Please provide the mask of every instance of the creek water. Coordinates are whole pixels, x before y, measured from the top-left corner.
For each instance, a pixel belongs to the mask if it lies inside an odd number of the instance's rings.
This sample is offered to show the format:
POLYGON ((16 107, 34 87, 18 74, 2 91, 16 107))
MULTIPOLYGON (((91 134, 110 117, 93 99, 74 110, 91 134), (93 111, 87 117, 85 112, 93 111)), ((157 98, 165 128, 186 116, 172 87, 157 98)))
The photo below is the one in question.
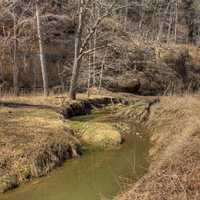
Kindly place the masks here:
MULTIPOLYGON (((147 154, 148 156, 149 143, 148 139, 144 137, 140 137, 132 131, 128 132, 125 137, 125 142, 118 148, 111 150, 103 150, 86 147, 81 157, 77 159, 69 160, 60 168, 52 172, 49 176, 33 180, 32 182, 22 185, 17 189, 0 196, 0 200, 100 200, 106 198, 107 199, 111 199, 131 183, 132 183, 142 176, 146 171, 148 167, 147 154)), ((75 121, 86 121, 95 120, 106 113, 100 113, 92 118, 92 115, 74 118, 75 121)))

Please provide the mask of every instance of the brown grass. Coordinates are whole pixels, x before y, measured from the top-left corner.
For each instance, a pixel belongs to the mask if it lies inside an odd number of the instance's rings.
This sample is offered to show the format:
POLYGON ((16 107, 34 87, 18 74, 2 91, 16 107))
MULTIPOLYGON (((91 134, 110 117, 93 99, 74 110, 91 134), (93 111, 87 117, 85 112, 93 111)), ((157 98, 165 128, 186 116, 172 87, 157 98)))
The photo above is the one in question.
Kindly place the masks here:
MULTIPOLYGON (((14 95, 10 94, 5 95, 0 98, 0 103, 8 103, 25 104, 38 105, 42 105, 55 107, 59 107, 63 105, 63 104, 67 104, 70 102, 68 93, 64 93, 59 95, 55 95, 51 94, 49 97, 45 97, 43 94, 39 93, 31 93, 29 94, 21 95, 18 97, 14 95)), ((101 94, 97 94, 91 93, 90 97, 91 99, 96 98, 101 98, 105 96, 110 96, 110 94, 103 91, 102 90, 101 94)), ((86 93, 80 93, 78 94, 77 95, 77 99, 80 100, 88 99, 88 97, 86 93)))
POLYGON ((195 200, 200 199, 200 124, 200 98, 197 96, 187 96, 183 97, 165 97, 161 98, 161 103, 153 107, 147 123, 147 127, 151 134, 151 138, 153 146, 150 152, 152 159, 152 163, 148 174, 142 178, 139 182, 135 184, 131 190, 117 198, 121 200, 172 200, 195 200))
MULTIPOLYGON (((0 99, 0 192, 4 192, 16 186, 20 183, 35 177, 43 176, 47 174, 54 168, 62 164, 67 159, 77 156, 78 151, 79 141, 71 134, 72 132, 67 123, 63 123, 62 116, 57 111, 61 109, 61 106, 66 106, 70 103, 78 103, 76 102, 70 102, 66 94, 58 96, 52 95, 48 97, 41 96, 41 94, 35 96, 32 94, 18 97, 11 95, 6 95, 0 99)), ((78 99, 87 99, 87 94, 78 94, 78 99)), ((91 98, 104 97, 101 95, 92 95, 91 98)))
MULTIPOLYGON (((3 192, 13 188, 21 182, 36 177, 45 175, 54 168, 73 156, 72 148, 77 143, 72 138, 69 130, 62 121, 58 113, 54 109, 46 108, 41 109, 37 107, 20 107, 0 107, 0 192, 3 192)), ((12 97, 7 97, 1 100, 5 103, 24 103, 42 105, 47 100, 49 100, 49 105, 53 105, 54 97, 44 98, 27 96, 18 98, 12 97)))

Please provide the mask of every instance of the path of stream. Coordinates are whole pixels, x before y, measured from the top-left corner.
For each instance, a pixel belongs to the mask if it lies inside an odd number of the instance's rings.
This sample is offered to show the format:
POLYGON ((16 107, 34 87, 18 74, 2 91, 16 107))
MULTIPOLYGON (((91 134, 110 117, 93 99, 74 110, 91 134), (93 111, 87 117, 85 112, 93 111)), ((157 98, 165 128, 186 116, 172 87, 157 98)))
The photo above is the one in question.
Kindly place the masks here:
MULTIPOLYGON (((147 158, 149 146, 148 139, 137 136, 134 131, 129 131, 130 133, 125 136, 125 142, 118 148, 111 150, 103 150, 86 147, 83 154, 80 158, 67 161, 64 166, 54 171, 47 177, 33 180, 32 182, 21 186, 17 189, 1 196, 0 195, 0 200, 100 200, 104 198, 111 199, 123 189, 123 188, 128 186, 127 183, 130 183, 142 176, 145 172, 148 166, 147 158)), ((106 112, 101 111, 97 114, 99 115, 93 114, 86 116, 74 118, 73 121, 77 121, 84 122, 82 121, 90 122, 90 120, 98 120, 98 118, 104 116, 106 112)))

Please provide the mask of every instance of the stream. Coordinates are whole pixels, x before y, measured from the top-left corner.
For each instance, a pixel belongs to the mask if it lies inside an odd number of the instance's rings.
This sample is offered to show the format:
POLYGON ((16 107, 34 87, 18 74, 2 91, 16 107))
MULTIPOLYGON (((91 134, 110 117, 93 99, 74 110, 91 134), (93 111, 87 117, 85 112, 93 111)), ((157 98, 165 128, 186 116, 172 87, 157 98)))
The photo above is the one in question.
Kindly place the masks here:
MULTIPOLYGON (((125 135, 125 142, 118 148, 110 150, 106 150, 96 149, 89 146, 84 146, 83 155, 79 158, 66 161, 63 166, 55 170, 46 177, 35 179, 29 183, 22 185, 17 189, 2 195, 0 195, 0 200, 74 200, 92 200, 113 199, 113 197, 125 189, 142 176, 147 171, 148 165, 148 160, 149 140, 145 137, 138 136, 132 128, 125 135)), ((97 120, 103 116, 108 115, 107 112, 99 111, 98 114, 93 114, 86 116, 73 118, 72 121, 76 123, 79 122, 89 122, 92 120, 97 120)))

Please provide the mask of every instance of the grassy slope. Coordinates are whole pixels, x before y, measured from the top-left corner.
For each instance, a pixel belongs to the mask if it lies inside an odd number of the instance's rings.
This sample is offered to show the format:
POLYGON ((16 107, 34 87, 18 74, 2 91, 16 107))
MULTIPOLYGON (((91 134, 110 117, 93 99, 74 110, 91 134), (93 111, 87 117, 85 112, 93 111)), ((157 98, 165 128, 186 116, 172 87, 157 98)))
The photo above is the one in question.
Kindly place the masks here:
MULTIPOLYGON (((19 105, 16 107, 0 107, 0 191, 5 191, 32 177, 42 176, 49 172, 53 168, 61 164, 66 159, 71 157, 70 147, 74 145, 74 141, 70 138, 70 131, 66 128, 64 124, 60 119, 59 114, 55 112, 55 110, 50 108, 26 107, 19 105)), ((1 103, 16 103, 14 104, 24 103, 41 105, 44 106, 45 98, 39 97, 34 98, 22 97, 17 99, 9 97, 9 98, 1 100, 1 103)), ((58 100, 52 97, 47 100, 47 105, 55 107, 59 104, 58 100)))
POLYGON ((162 97, 160 103, 153 107, 152 107, 150 116, 146 124, 151 133, 151 138, 153 145, 150 153, 153 161, 148 174, 137 183, 133 187, 130 191, 116 198, 122 200, 159 200, 163 199, 180 200, 193 199, 195 200, 200 199, 200 128, 200 102, 199 97, 162 97))

